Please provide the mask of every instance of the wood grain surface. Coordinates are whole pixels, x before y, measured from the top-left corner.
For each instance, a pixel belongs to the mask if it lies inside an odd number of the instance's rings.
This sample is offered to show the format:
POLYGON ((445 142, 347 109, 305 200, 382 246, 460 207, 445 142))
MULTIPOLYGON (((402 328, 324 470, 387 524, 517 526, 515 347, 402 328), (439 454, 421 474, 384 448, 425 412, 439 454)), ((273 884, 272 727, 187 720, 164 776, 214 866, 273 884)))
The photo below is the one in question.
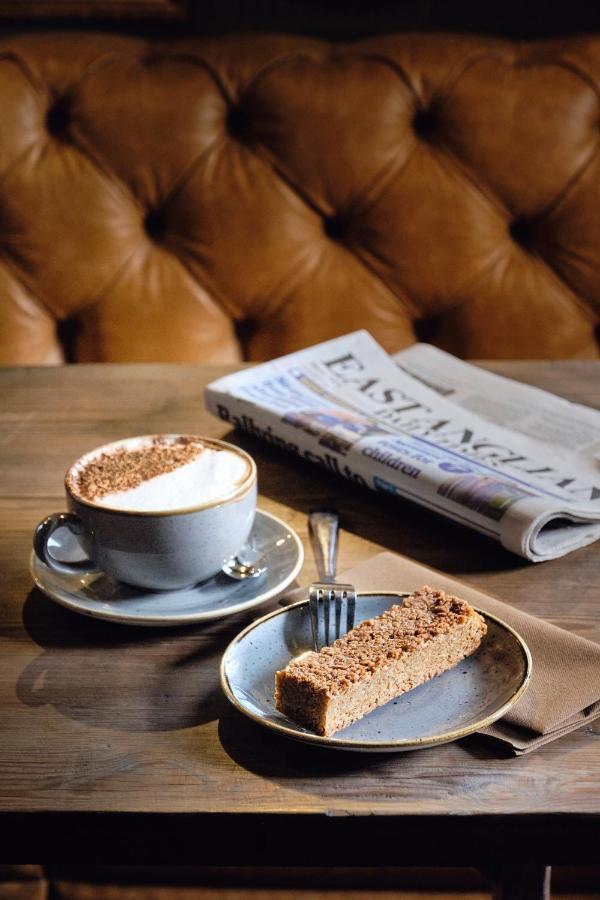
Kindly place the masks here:
MULTIPOLYGON (((28 833, 50 841, 58 818, 72 841, 85 830, 87 839, 130 836, 146 814, 164 813, 174 829, 190 815, 214 822, 214 841, 258 821, 273 842, 285 842, 281 828, 292 814, 303 813, 323 834, 359 834, 371 820, 379 814, 400 827, 410 821, 414 837, 447 821, 447 834, 477 841, 478 822, 487 822, 501 849, 511 833, 528 835, 529 847, 552 848, 555 862, 572 860, 597 838, 600 815, 600 725, 594 724, 518 760, 480 736, 426 751, 386 756, 338 753, 294 744, 249 722, 228 705, 218 686, 218 664, 225 645, 244 625, 273 605, 200 627, 158 630, 134 629, 79 617, 56 605, 32 588, 28 567, 32 529, 44 515, 64 508, 62 480, 66 466, 84 452, 112 439, 152 432, 184 432, 224 437, 247 448, 258 462, 261 507, 289 521, 307 544, 306 514, 313 505, 326 503, 340 508, 342 527, 340 571, 387 548, 439 569, 588 638, 600 641, 599 552, 595 545, 555 561, 532 566, 493 542, 406 502, 388 499, 326 477, 317 469, 233 432, 203 411, 202 387, 230 368, 177 365, 88 365, 66 368, 0 369, 0 820, 11 827, 15 845, 28 833), (570 851, 559 859, 567 818, 570 851)), ((600 398, 600 363, 496 363, 487 367, 594 406, 600 398)), ((301 578, 306 584, 316 575, 309 551, 301 578)))

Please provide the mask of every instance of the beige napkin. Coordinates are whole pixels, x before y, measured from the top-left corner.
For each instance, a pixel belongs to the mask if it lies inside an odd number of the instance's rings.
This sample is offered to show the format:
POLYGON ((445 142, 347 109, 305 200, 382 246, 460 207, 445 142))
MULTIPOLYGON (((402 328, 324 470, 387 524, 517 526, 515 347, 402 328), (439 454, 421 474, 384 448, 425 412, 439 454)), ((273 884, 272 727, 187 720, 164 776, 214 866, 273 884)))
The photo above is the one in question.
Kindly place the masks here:
POLYGON ((533 660, 533 671, 529 688, 506 716, 481 732, 508 744, 516 755, 528 753, 600 717, 600 645, 575 635, 491 597, 434 570, 392 553, 384 552, 340 575, 340 580, 354 584, 358 590, 374 592, 378 590, 414 590, 426 584, 452 593, 465 599, 473 605, 502 619, 519 633, 529 646, 533 660))

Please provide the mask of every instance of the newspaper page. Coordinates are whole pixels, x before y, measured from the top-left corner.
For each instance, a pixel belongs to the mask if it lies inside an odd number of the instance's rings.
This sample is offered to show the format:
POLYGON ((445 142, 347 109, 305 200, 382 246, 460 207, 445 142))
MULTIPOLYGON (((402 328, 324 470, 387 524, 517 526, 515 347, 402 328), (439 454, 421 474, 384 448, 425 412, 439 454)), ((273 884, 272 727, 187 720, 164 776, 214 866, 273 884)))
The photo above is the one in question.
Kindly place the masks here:
POLYGON ((600 538, 600 413, 541 391, 485 372, 428 345, 415 345, 391 358, 366 331, 359 331, 219 379, 206 388, 206 407, 223 420, 332 472, 373 490, 406 498, 499 540, 508 549, 534 562, 554 558, 600 538))

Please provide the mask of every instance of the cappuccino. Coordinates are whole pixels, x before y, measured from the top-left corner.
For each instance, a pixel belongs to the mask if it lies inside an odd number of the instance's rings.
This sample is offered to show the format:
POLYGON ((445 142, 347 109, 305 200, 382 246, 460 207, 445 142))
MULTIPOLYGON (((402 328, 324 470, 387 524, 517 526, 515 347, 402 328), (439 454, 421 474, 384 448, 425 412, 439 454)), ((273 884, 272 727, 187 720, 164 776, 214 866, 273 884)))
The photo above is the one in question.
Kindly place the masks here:
POLYGON ((92 452, 81 458, 67 473, 67 486, 74 497, 87 503, 113 510, 148 513, 171 512, 198 508, 231 498, 253 475, 246 456, 216 442, 192 437, 162 435, 126 440, 92 452))

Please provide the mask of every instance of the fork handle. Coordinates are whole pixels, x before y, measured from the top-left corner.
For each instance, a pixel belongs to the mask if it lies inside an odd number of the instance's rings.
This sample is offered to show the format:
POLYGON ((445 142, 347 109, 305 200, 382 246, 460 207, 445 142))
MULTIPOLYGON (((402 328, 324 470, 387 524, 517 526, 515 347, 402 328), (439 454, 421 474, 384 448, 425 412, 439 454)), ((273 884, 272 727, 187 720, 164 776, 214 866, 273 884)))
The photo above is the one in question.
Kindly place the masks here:
POLYGON ((329 583, 334 582, 337 562, 339 519, 337 512, 329 510, 314 510, 309 515, 309 534, 317 568, 319 578, 322 582, 329 583))

